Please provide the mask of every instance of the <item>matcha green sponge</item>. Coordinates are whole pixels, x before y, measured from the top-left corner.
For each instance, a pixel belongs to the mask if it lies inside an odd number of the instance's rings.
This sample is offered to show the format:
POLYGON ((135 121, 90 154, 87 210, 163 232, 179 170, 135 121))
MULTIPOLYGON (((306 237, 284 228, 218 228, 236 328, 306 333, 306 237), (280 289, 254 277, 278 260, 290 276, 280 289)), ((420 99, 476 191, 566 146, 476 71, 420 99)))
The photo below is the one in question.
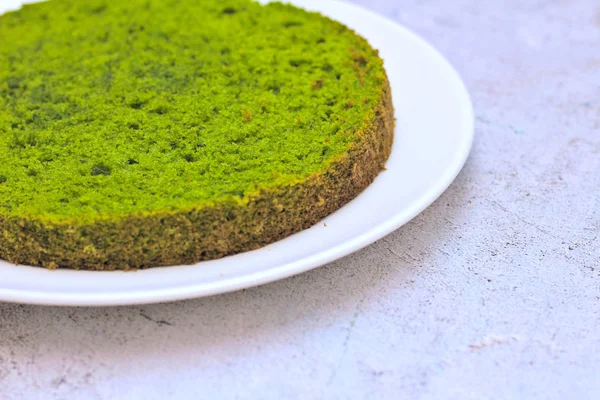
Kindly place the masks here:
POLYGON ((197 262, 255 249, 310 226, 358 195, 381 172, 392 147, 394 118, 388 79, 377 51, 347 27, 319 15, 276 2, 265 6, 251 0, 52 0, 0 15, 0 257, 15 263, 84 269, 126 269, 197 262))

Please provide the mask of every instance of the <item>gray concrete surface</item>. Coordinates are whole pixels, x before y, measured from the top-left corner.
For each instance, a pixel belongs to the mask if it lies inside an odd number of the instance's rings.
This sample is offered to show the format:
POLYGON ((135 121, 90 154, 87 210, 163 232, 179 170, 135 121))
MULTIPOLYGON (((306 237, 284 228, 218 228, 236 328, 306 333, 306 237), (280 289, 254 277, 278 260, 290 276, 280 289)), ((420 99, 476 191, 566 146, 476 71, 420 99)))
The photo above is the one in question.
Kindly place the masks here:
POLYGON ((442 51, 461 72, 473 97, 477 115, 476 138, 472 155, 458 179, 432 207, 397 232, 356 254, 306 274, 250 290, 210 298, 163 305, 99 309, 54 308, 0 304, 0 399, 44 399, 285 398, 380 399, 600 399, 600 66, 600 3, 596 0, 515 0, 493 1, 457 0, 354 0, 415 30, 442 51))

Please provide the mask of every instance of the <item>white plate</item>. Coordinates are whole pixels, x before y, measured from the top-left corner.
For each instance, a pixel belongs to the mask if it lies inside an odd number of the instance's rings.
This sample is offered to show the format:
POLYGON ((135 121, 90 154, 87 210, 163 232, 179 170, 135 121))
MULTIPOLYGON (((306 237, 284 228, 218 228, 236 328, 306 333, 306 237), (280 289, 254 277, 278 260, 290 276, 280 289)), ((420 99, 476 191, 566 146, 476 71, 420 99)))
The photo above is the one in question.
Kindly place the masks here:
MULTIPOLYGON (((473 111, 468 94, 458 75, 445 59, 427 43, 406 29, 384 18, 356 6, 333 0, 292 0, 294 4, 322 13, 349 26, 368 39, 383 57, 392 87, 397 123, 395 143, 386 169, 364 193, 314 227, 259 250, 196 265, 159 268, 135 272, 98 272, 63 270, 51 271, 36 267, 18 266, 0 261, 0 300, 15 302, 58 305, 120 305, 169 301, 217 294, 263 284, 307 271, 354 252, 394 231, 425 209, 449 186, 463 166, 469 153, 473 137, 473 111)), ((0 1, 0 9, 9 3, 0 1)))

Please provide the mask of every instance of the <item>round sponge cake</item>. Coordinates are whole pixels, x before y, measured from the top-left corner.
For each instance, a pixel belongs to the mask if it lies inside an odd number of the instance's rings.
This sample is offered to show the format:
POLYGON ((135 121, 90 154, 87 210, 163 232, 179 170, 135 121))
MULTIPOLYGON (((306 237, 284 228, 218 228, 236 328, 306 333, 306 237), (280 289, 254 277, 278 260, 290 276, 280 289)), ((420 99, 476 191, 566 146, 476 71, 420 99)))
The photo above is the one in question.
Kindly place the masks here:
POLYGON ((394 122, 390 90, 383 64, 376 50, 350 29, 321 15, 279 3, 263 5, 251 0, 130 0, 123 2, 104 0, 51 0, 0 16, 0 253, 0 257, 15 263, 94 270, 139 268, 193 263, 258 248, 311 226, 355 197, 381 172, 391 150, 394 122))

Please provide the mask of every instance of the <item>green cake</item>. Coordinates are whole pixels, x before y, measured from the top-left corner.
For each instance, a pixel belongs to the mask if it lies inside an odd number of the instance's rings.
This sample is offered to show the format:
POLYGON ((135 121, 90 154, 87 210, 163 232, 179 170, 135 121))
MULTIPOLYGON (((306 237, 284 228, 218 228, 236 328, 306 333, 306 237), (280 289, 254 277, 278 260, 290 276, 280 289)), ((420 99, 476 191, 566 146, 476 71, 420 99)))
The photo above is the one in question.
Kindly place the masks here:
POLYGON ((0 15, 0 257, 13 263, 98 270, 127 269, 193 263, 258 248, 311 226, 355 197, 381 172, 392 147, 394 119, 389 85, 379 53, 350 29, 321 15, 280 3, 262 5, 251 0, 130 0, 123 2, 103 0, 52 0, 0 15))

